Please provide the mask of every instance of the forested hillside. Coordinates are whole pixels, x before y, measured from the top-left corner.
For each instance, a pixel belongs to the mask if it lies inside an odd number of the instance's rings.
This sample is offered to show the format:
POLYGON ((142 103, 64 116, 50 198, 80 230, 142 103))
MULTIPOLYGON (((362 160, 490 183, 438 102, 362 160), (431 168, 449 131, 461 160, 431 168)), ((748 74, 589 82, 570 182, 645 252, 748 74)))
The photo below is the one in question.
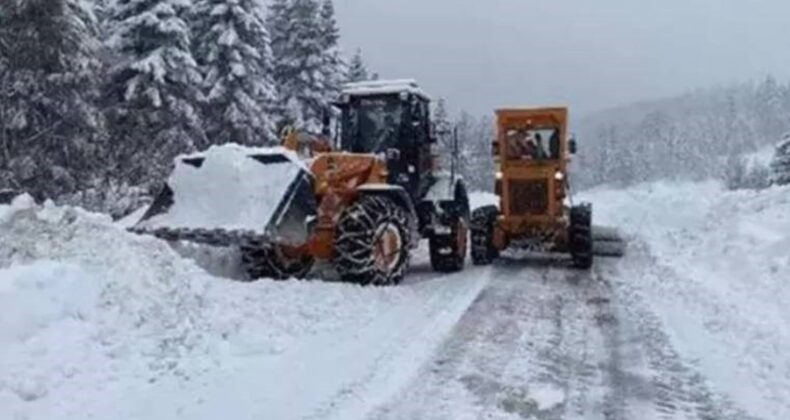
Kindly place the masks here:
MULTIPOLYGON (((119 215, 141 205, 159 187, 176 155, 231 141, 249 145, 274 144, 279 129, 288 123, 317 132, 324 109, 337 95, 344 82, 379 78, 367 69, 360 50, 351 57, 344 55, 332 0, 273 0, 266 6, 254 0, 21 0, 0 3, 0 189, 26 190, 40 199, 49 198, 119 215)), ((769 77, 757 82, 690 92, 678 97, 642 103, 582 116, 572 113, 571 124, 581 145, 573 181, 577 189, 605 183, 624 184, 667 178, 698 179, 714 177, 749 178, 740 156, 776 143, 790 127, 790 86, 769 77)), ((449 170, 455 135, 458 143, 456 170, 464 175, 472 189, 492 189, 494 171, 490 151, 493 112, 478 117, 465 112, 449 116, 442 100, 434 102, 440 156, 449 170)), ((386 75, 400 79, 409 74, 386 75)))
POLYGON ((337 94, 343 82, 368 77, 360 51, 350 61, 343 55, 332 0, 273 0, 267 8, 257 0, 24 0, 0 3, 0 187, 28 191, 38 198, 69 201, 97 210, 123 213, 147 198, 167 174, 174 156, 230 141, 252 145, 275 143, 278 128, 291 123, 313 130, 320 122, 321 108, 337 94))
POLYGON ((767 76, 762 81, 696 91, 677 97, 642 103, 604 111, 573 121, 580 147, 576 185, 584 187, 605 183, 624 185, 659 179, 688 179, 727 178, 744 165, 742 156, 775 145, 790 128, 790 86, 767 76))

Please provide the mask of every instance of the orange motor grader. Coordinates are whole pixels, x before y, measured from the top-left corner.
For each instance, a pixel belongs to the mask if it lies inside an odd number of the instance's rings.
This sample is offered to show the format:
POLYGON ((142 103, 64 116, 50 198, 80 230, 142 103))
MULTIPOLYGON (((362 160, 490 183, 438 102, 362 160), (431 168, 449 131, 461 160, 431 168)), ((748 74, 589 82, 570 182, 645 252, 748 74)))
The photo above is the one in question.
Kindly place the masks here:
POLYGON ((284 137, 282 147, 271 149, 217 149, 180 159, 167 187, 133 230, 172 240, 185 240, 218 246, 236 246, 240 248, 244 267, 251 279, 305 277, 317 261, 330 263, 344 281, 377 285, 396 284, 402 279, 408 265, 410 250, 416 246, 420 238, 428 238, 432 266, 436 271, 449 272, 461 270, 465 263, 470 209, 466 189, 461 179, 437 168, 428 96, 411 80, 358 82, 347 85, 335 106, 340 110, 334 139, 329 138, 329 118, 324 119, 324 135, 318 137, 290 130, 284 137), (218 195, 226 195, 225 201, 234 203, 230 212, 216 209, 229 206, 218 195), (206 171, 205 182, 195 182, 206 171))
POLYGON ((493 152, 497 166, 495 190, 500 199, 499 206, 486 206, 474 210, 471 219, 472 260, 475 265, 489 264, 506 248, 516 248, 544 252, 570 253, 575 266, 586 269, 591 267, 593 262, 592 209, 590 204, 571 205, 568 180, 568 167, 571 154, 575 153, 575 141, 568 136, 568 113, 567 108, 501 109, 496 112, 497 129, 496 138, 493 143, 493 152))

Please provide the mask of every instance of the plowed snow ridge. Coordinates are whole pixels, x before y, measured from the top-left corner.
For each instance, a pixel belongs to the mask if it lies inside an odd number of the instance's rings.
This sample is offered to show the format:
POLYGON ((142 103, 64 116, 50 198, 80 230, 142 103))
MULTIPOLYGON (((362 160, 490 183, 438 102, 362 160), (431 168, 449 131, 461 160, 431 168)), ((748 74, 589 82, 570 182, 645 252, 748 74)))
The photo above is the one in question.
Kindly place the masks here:
POLYGON ((397 388, 399 376, 408 377, 441 340, 484 285, 483 279, 450 279, 395 288, 367 288, 319 282, 262 282, 247 284, 212 277, 159 240, 128 234, 105 218, 72 208, 34 205, 29 199, 18 198, 12 206, 0 206, 0 419, 83 419, 87 412, 96 418, 150 419, 163 418, 257 418, 269 412, 279 419, 302 418, 343 408, 332 402, 361 389, 375 387, 381 399, 387 398, 384 391, 397 388), (318 369, 326 369, 326 378, 317 379, 318 369), (379 376, 381 369, 392 371, 394 376, 379 376))

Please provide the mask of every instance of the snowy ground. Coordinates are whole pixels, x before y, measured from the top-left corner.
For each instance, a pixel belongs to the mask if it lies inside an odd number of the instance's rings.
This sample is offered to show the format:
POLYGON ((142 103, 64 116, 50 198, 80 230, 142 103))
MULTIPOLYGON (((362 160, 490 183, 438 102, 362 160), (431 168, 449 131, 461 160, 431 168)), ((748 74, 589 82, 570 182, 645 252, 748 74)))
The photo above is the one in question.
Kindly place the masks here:
POLYGON ((759 418, 772 419, 790 418, 790 358, 785 349, 790 348, 790 311, 786 308, 790 297, 790 189, 776 187, 760 192, 746 191, 726 192, 716 183, 679 185, 659 183, 627 191, 601 190, 591 192, 589 196, 602 204, 598 216, 602 222, 623 227, 633 235, 630 255, 619 264, 605 270, 603 274, 615 282, 617 293, 632 307, 641 307, 654 324, 662 329, 687 367, 703 378, 713 391, 729 396, 734 405, 759 418))
MULTIPOLYGON (((630 237, 629 255, 619 260, 600 260, 591 274, 568 269, 564 260, 541 258, 510 258, 486 268, 467 267, 465 272, 444 277, 431 272, 422 249, 416 257, 407 283, 396 288, 364 288, 320 281, 242 283, 235 280, 233 253, 219 257, 197 249, 180 249, 181 255, 160 240, 130 235, 106 218, 67 208, 38 207, 22 199, 0 211, 0 419, 212 419, 216 418, 325 419, 520 419, 631 418, 790 419, 790 331, 790 315, 784 303, 790 298, 790 189, 776 188, 761 192, 725 192, 716 184, 658 184, 624 190, 601 189, 584 194, 594 204, 598 222, 621 227, 630 237), (202 268, 181 254, 196 256, 202 268)), ((491 201, 491 195, 473 195, 476 205, 491 201)))

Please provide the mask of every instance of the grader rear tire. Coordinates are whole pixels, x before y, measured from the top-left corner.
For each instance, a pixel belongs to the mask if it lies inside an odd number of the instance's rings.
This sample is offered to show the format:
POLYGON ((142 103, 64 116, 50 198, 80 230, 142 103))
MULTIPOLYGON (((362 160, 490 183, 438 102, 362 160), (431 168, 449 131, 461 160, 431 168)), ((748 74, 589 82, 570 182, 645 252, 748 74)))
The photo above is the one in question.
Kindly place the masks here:
POLYGON ((570 246, 570 251, 574 266, 580 269, 590 269, 593 264, 593 254, 592 215, 592 208, 587 204, 571 208, 569 234, 570 246))
POLYGON ((385 286, 398 284, 403 278, 409 262, 410 240, 409 216, 403 208, 387 197, 371 195, 362 197, 354 204, 348 207, 341 215, 337 225, 335 244, 336 255, 334 265, 343 281, 365 285, 385 286))

